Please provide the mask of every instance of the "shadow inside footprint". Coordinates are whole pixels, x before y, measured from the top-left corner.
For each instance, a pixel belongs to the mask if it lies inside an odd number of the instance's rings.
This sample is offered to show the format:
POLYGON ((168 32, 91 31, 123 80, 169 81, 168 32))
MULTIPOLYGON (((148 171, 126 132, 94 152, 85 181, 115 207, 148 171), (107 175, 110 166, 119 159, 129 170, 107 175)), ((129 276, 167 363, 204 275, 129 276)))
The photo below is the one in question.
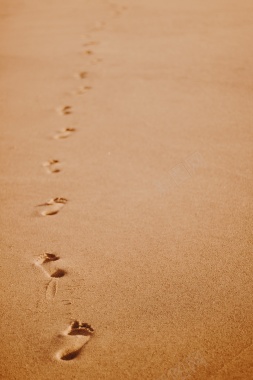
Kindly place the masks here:
POLYGON ((82 348, 81 346, 80 348, 75 351, 65 354, 66 355, 61 356, 61 360, 67 361, 75 359, 79 354, 81 352, 82 348))
POLYGON ((56 269, 58 270, 54 270, 56 271, 52 273, 51 276, 53 278, 59 278, 63 277, 66 273, 67 272, 61 269, 56 269))
POLYGON ((50 253, 46 253, 44 254, 45 256, 45 261, 43 262, 50 261, 55 261, 60 259, 60 257, 54 254, 50 253))

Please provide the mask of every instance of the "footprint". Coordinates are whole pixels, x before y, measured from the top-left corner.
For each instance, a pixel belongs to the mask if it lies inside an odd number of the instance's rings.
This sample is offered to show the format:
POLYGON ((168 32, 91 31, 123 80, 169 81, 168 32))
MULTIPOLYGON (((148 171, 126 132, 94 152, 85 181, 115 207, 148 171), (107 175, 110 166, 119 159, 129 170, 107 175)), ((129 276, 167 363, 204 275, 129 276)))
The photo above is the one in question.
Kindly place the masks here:
POLYGON ((58 107, 57 110, 60 115, 68 115, 72 113, 72 107, 67 105, 66 106, 58 107))
POLYGON ((99 31, 105 28, 106 24, 104 21, 102 21, 98 22, 100 21, 96 22, 93 28, 92 27, 92 31, 99 31))
POLYGON ((64 276, 67 273, 63 270, 61 269, 57 269, 49 276, 52 278, 48 284, 46 288, 46 299, 51 300, 53 300, 55 297, 57 293, 58 287, 58 279, 64 276))
POLYGON ((84 54, 89 55, 93 55, 94 54, 92 50, 86 50, 85 49, 84 54))
POLYGON ((127 7, 125 6, 120 6, 122 7, 117 7, 115 10, 115 16, 119 16, 123 14, 127 9, 127 7))
POLYGON ((53 137, 56 139, 63 139, 69 137, 72 133, 76 131, 76 129, 72 127, 67 127, 69 128, 65 128, 57 132, 57 134, 53 137))
POLYGON ((75 93, 79 95, 82 94, 87 93, 85 92, 92 89, 92 87, 90 86, 83 86, 79 87, 79 88, 75 93))
POLYGON ((37 207, 46 206, 41 212, 40 214, 43 216, 47 216, 56 215, 64 206, 67 202, 67 199, 65 198, 60 198, 58 197, 53 199, 53 198, 46 202, 42 204, 37 205, 37 207))
POLYGON ((50 301, 54 299, 57 293, 58 287, 58 281, 54 279, 52 279, 48 284, 46 288, 46 299, 50 301))
POLYGON ((83 43, 83 45, 84 47, 89 46, 93 46, 99 44, 99 42, 97 41, 91 41, 83 43))
POLYGON ((84 345, 89 341, 91 337, 94 333, 94 329, 90 325, 86 323, 82 323, 76 320, 71 323, 69 327, 64 331, 62 335, 69 338, 66 341, 66 347, 62 348, 56 355, 57 359, 67 361, 75 359, 80 353, 84 345))
POLYGON ((87 78, 88 74, 87 72, 83 71, 79 73, 79 77, 82 79, 83 79, 87 78))
POLYGON ((40 255, 34 260, 34 264, 38 267, 40 267, 43 272, 47 275, 47 277, 55 278, 59 278, 63 277, 66 273, 65 270, 64 270, 57 268, 51 268, 52 263, 59 260, 61 258, 60 257, 54 254, 50 253, 45 253, 41 255, 40 255))
POLYGON ((40 255, 35 259, 35 265, 39 266, 40 265, 54 261, 56 261, 60 259, 60 257, 52 253, 44 253, 40 255))
POLYGON ((115 16, 119 16, 125 11, 128 9, 127 6, 119 6, 115 3, 113 2, 109 2, 110 6, 111 6, 115 16))
POLYGON ((53 159, 50 160, 43 163, 43 166, 47 172, 51 174, 56 173, 58 173, 62 170, 58 167, 59 165, 59 160, 53 159))
POLYGON ((60 257, 54 254, 50 253, 44 253, 36 258, 34 264, 39 267, 47 277, 51 277, 51 279, 47 285, 46 290, 46 299, 51 300, 55 297, 58 289, 58 279, 62 277, 66 274, 66 271, 58 268, 55 268, 51 269, 51 263, 60 259, 60 257))

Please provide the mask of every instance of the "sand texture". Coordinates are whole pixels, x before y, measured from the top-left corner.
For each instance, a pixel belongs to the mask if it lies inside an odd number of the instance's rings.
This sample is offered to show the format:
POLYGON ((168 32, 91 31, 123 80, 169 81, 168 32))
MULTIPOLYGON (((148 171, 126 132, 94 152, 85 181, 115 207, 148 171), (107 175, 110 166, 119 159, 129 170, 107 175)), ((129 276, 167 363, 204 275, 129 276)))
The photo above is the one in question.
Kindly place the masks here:
POLYGON ((249 0, 178 0, 0 0, 0 52, 1 172, 0 176, 1 222, 1 380, 210 380, 253 379, 252 179, 253 69, 253 3, 249 0))

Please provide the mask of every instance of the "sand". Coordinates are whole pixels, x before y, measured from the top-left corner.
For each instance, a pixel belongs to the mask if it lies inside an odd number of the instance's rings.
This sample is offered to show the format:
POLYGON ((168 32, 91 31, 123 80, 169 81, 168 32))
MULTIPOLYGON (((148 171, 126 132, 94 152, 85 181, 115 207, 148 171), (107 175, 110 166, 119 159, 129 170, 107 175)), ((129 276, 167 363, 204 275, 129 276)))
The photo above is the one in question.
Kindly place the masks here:
POLYGON ((69 379, 82 380, 253 379, 252 306, 252 196, 250 182, 252 178, 252 72, 253 5, 251 1, 217 0, 206 2, 199 0, 117 0, 113 1, 99 0, 2 0, 0 13, 1 165, 1 378, 11 380, 63 380, 69 379))

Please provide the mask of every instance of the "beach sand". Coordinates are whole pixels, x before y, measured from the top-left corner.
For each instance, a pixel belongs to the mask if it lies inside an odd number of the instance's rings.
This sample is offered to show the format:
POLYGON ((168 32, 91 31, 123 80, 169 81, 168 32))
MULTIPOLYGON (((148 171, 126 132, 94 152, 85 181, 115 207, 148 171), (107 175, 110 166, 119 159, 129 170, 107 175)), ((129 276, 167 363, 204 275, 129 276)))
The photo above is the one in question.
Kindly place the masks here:
POLYGON ((194 0, 169 1, 165 0, 71 0, 2 0, 0 13, 1 159, 1 378, 7 380, 82 380, 253 379, 252 325, 253 321, 252 240, 252 106, 253 72, 252 68, 253 6, 252 1, 216 0, 209 2, 194 0))

